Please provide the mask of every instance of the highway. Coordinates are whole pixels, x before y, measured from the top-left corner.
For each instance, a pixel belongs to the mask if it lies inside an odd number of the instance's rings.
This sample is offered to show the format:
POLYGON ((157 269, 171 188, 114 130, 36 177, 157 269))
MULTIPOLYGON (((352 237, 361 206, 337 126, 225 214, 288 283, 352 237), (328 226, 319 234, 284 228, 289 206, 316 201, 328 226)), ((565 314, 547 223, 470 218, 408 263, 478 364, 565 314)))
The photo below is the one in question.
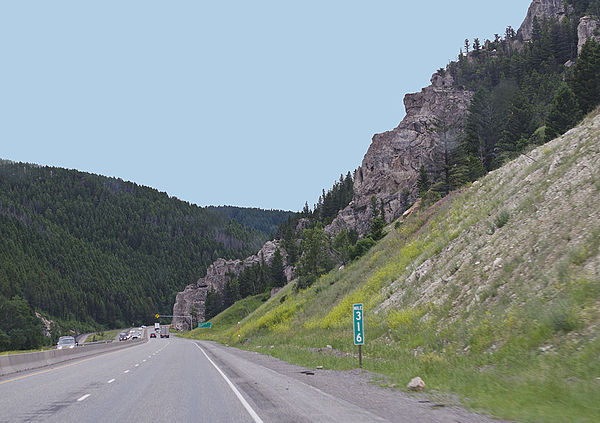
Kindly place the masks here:
POLYGON ((243 359, 214 344, 203 344, 173 337, 169 339, 152 339, 141 345, 28 373, 19 373, 0 378, 0 422, 26 422, 30 421, 71 422, 125 421, 130 422, 245 422, 386 421, 342 400, 338 400, 310 386, 243 359))
POLYGON ((204 341, 194 341, 172 337, 168 339, 155 338, 130 347, 71 361, 29 372, 15 373, 0 378, 0 422, 208 422, 295 422, 402 422, 411 421, 449 423, 499 422, 485 416, 468 412, 460 407, 432 402, 426 397, 407 395, 397 390, 382 388, 370 382, 370 377, 360 371, 337 372, 324 370, 316 371, 289 364, 272 357, 204 341))

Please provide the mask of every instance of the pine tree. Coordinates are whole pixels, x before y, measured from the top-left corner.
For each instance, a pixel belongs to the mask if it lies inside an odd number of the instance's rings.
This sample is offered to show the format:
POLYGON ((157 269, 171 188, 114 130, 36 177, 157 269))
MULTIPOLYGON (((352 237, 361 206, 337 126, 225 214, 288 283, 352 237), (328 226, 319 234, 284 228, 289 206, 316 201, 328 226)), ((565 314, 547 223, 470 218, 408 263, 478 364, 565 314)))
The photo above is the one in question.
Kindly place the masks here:
POLYGON ((512 158, 517 152, 522 150, 527 145, 527 141, 532 132, 531 123, 531 108, 526 97, 518 93, 513 100, 510 109, 507 120, 498 142, 495 148, 497 166, 501 165, 507 158, 512 158))
POLYGON ((385 232, 383 230, 385 226, 385 222, 381 216, 380 216, 378 217, 377 217, 372 221, 369 234, 371 238, 375 241, 379 240, 385 236, 385 232))
POLYGON ((234 304, 237 300, 241 299, 239 289, 239 283, 236 277, 231 277, 226 283, 223 292, 223 309, 227 308, 234 304))
POLYGON ((271 275, 271 279, 275 287, 280 287, 284 286, 287 282, 287 278, 285 274, 283 260, 280 249, 278 247, 274 253, 271 263, 270 267, 271 275))
POLYGON ((220 294, 212 288, 211 288, 207 294, 205 301, 205 310, 204 314, 205 318, 205 321, 207 321, 218 314, 222 309, 222 299, 220 294))
POLYGON ((555 96, 546 124, 546 139, 550 140, 562 134, 577 124, 581 117, 581 112, 575 95, 568 85, 563 82, 559 88, 555 96))
POLYGON ((332 247, 338 259, 342 264, 346 264, 349 260, 350 242, 348 231, 346 228, 342 228, 333 240, 332 247))
POLYGON ((480 52, 481 48, 480 40, 477 38, 475 38, 473 44, 473 50, 475 57, 478 57, 480 52))
POLYGON ((428 175, 423 164, 419 169, 419 175, 417 181, 417 188, 420 196, 422 197, 429 189, 431 185, 428 175))
POLYGON ((298 285, 299 288, 304 288, 311 285, 317 278, 326 272, 331 269, 331 262, 329 248, 329 237, 320 224, 311 229, 305 229, 303 233, 302 248, 302 254, 297 267, 297 271, 300 278, 298 285))
POLYGON ((590 37, 584 44, 574 67, 571 85, 572 89, 576 96, 581 110, 585 114, 591 111, 600 101, 600 44, 590 37))

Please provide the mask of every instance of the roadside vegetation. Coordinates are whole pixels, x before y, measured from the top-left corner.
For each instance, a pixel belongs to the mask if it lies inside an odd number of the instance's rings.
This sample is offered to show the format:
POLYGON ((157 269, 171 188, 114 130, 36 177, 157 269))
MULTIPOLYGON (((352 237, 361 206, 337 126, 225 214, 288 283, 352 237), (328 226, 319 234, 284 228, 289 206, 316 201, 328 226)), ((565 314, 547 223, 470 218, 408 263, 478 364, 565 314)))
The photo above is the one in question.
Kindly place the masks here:
POLYGON ((100 331, 92 334, 88 336, 85 342, 91 342, 110 341, 114 340, 121 331, 122 330, 111 330, 107 331, 100 331))
POLYGON ((361 258, 323 276, 303 290, 290 283, 265 303, 254 302, 255 311, 247 315, 237 303, 213 320, 214 326, 210 331, 196 329, 188 335, 262 352, 299 365, 344 370, 358 367, 357 350, 352 341, 352 303, 364 303, 365 314, 364 368, 383 376, 378 382, 403 390, 410 379, 418 375, 426 381, 426 391, 450 404, 457 401, 471 409, 522 422, 600 422, 600 219, 598 215, 600 160, 600 112, 595 110, 576 130, 533 150, 479 180, 404 220, 398 220, 384 230, 388 233, 361 258))

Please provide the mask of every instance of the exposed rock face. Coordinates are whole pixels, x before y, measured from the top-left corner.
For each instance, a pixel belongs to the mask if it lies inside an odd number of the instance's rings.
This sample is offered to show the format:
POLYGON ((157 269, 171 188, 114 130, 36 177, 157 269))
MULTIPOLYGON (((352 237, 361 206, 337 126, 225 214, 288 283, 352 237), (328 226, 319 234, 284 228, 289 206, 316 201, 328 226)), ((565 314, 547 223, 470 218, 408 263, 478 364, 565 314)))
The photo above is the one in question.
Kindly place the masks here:
MULTIPOLYGON (((257 253, 243 260, 227 260, 219 258, 208 267, 205 278, 201 278, 194 284, 189 285, 181 292, 177 294, 175 303, 173 309, 173 315, 178 316, 184 316, 192 314, 195 321, 199 321, 204 319, 204 306, 207 293, 212 289, 219 292, 223 292, 229 274, 237 275, 246 268, 256 263, 260 263, 264 259, 265 263, 270 264, 277 248, 280 248, 281 255, 284 263, 287 263, 287 254, 280 245, 278 241, 267 241, 257 253)), ((173 318, 172 322, 177 329, 189 329, 189 320, 182 318, 173 318)), ((284 269, 289 283, 293 276, 293 270, 290 265, 284 269)))
MULTIPOLYGON (((517 34, 522 41, 529 41, 532 37, 534 16, 540 19, 545 16, 548 18, 557 18, 559 21, 566 16, 565 4, 564 0, 533 0, 529 8, 525 19, 518 30, 517 34)), ((569 5, 569 14, 572 10, 572 6, 569 5)))
POLYGON ((589 16, 583 16, 580 20, 577 30, 578 34, 578 54, 580 53, 583 45, 588 38, 593 38, 595 41, 600 42, 600 26, 599 22, 596 18, 589 16))
POLYGON ((47 319, 37 312, 35 312, 36 317, 42 322, 43 326, 44 336, 46 337, 50 337, 51 335, 51 331, 52 325, 54 321, 47 319))
POLYGON ((473 93, 454 86, 453 79, 449 73, 442 74, 436 73, 431 78, 431 85, 414 94, 407 94, 404 99, 406 116, 395 130, 375 135, 360 167, 355 174, 354 191, 354 201, 344 209, 327 229, 331 233, 337 233, 341 227, 354 228, 360 233, 367 233, 373 212, 372 197, 375 197, 378 210, 383 204, 386 220, 390 221, 400 216, 416 198, 415 188, 420 166, 424 165, 429 175, 438 175, 442 170, 445 151, 452 151, 458 144, 459 136, 464 129, 466 115, 473 93))

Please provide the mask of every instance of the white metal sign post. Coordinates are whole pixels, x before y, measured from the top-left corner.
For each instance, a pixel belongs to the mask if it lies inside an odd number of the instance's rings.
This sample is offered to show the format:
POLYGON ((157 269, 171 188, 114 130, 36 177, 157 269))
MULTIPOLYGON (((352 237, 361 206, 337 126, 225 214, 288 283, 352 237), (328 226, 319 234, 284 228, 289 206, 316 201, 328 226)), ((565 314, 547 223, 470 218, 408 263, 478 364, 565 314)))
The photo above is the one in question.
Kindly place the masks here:
POLYGON ((363 303, 353 304, 353 314, 354 326, 353 324, 354 332, 354 344, 358 345, 359 353, 359 368, 362 368, 362 348, 361 348, 364 343, 364 324, 363 303))

